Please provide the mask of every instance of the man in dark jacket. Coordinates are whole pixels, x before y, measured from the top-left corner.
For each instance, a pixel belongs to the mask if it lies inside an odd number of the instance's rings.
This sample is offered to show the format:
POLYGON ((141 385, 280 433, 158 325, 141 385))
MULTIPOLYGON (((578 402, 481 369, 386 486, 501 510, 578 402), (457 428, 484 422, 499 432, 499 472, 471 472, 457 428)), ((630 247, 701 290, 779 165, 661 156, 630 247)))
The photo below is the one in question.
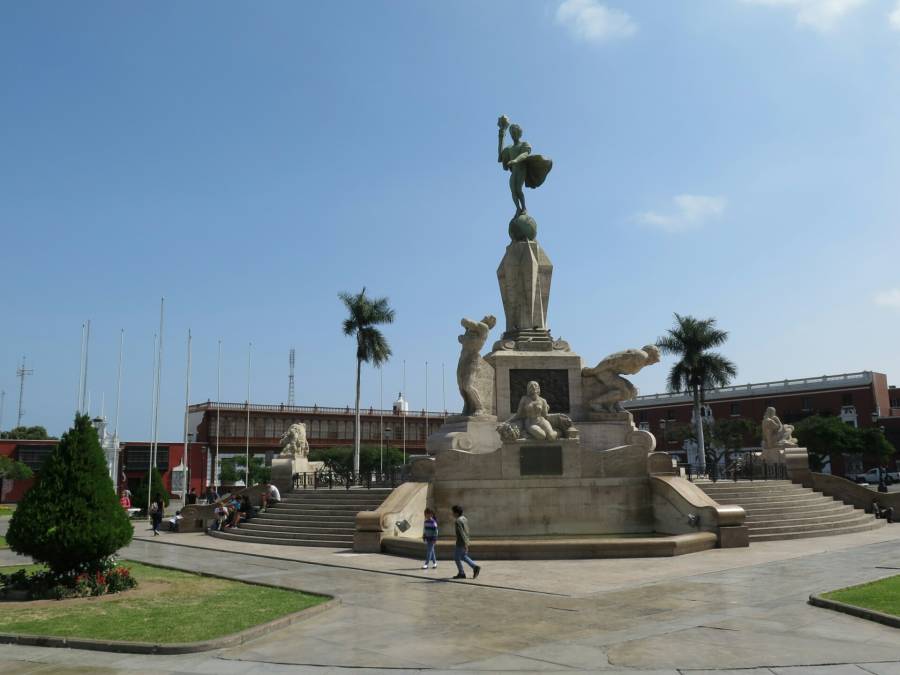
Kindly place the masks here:
POLYGON ((454 579, 466 579, 462 562, 464 562, 472 568, 473 572, 473 579, 479 576, 481 569, 468 555, 468 550, 470 542, 470 536, 467 519, 463 514, 463 508, 458 505, 453 505, 452 510, 455 520, 455 527, 456 539, 454 557, 458 572, 454 579))

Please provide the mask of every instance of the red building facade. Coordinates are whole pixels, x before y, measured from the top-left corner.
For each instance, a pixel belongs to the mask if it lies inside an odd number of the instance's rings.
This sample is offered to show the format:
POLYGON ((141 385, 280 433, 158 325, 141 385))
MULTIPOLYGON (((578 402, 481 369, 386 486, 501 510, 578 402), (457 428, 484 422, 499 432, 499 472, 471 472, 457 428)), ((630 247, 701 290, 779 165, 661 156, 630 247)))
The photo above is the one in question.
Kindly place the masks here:
MULTIPOLYGON (((861 427, 882 426, 889 440, 894 439, 895 447, 900 447, 900 390, 888 386, 886 375, 876 372, 862 372, 731 386, 706 391, 703 414, 706 419, 743 418, 759 423, 767 407, 774 407, 784 424, 793 424, 812 415, 837 416, 847 423, 861 427)), ((659 450, 666 451, 684 461, 696 464, 696 450, 677 438, 674 429, 694 422, 693 402, 689 394, 663 394, 641 396, 623 404, 633 414, 635 425, 656 435, 659 450)), ((843 473, 852 467, 838 466, 835 461, 834 473, 843 473)), ((748 449, 759 446, 759 440, 748 439, 748 449)))

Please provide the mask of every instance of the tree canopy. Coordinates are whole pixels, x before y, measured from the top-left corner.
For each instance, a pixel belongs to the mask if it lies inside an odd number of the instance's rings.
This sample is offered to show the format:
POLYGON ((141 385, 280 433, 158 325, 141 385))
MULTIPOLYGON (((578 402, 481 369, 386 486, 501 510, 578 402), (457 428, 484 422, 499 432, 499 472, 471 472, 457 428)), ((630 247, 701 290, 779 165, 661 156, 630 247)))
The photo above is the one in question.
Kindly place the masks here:
POLYGON ((694 402, 694 413, 697 439, 703 450, 699 454, 700 465, 699 472, 705 473, 705 443, 701 409, 706 389, 725 386, 737 375, 737 368, 732 362, 717 352, 709 351, 725 343, 729 333, 716 327, 716 318, 700 319, 675 313, 675 325, 667 331, 667 335, 657 339, 657 345, 663 353, 679 357, 667 376, 667 387, 670 392, 690 391, 694 402))
MULTIPOLYGON (((244 481, 246 474, 246 459, 243 455, 233 457, 223 458, 220 462, 220 477, 222 482, 228 484, 233 484, 239 481, 244 481)), ((265 466, 265 462, 263 458, 255 455, 250 455, 250 469, 249 473, 250 485, 258 485, 269 481, 271 473, 271 469, 265 466)))
POLYGON ((23 463, 6 456, 0 456, 0 480, 8 479, 9 480, 21 480, 33 477, 33 472, 27 465, 23 463))
MULTIPOLYGON (((401 449, 392 447, 384 447, 382 456, 379 447, 363 446, 360 450, 360 472, 364 474, 379 471, 383 461, 383 465, 386 470, 403 464, 403 453, 401 449)), ((328 469, 340 473, 348 472, 353 470, 353 448, 349 446, 337 446, 332 448, 311 450, 309 457, 310 461, 323 461, 328 469)))
POLYGON ((84 568, 95 568, 103 560, 131 541, 133 530, 126 513, 120 505, 96 431, 87 415, 77 415, 73 427, 66 432, 42 468, 36 484, 27 492, 12 517, 6 537, 11 549, 46 564, 54 573, 65 573, 84 568))
POLYGON ((20 426, 4 432, 0 432, 0 439, 33 440, 52 440, 54 437, 49 436, 46 430, 43 426, 20 426))
POLYGON ((392 323, 395 317, 395 311, 390 307, 388 297, 372 298, 366 296, 366 287, 357 294, 342 292, 338 295, 349 314, 342 324, 343 335, 356 339, 356 366, 355 421, 353 471, 360 472, 360 407, 361 365, 366 362, 378 367, 390 358, 392 351, 386 339, 377 326, 392 323))

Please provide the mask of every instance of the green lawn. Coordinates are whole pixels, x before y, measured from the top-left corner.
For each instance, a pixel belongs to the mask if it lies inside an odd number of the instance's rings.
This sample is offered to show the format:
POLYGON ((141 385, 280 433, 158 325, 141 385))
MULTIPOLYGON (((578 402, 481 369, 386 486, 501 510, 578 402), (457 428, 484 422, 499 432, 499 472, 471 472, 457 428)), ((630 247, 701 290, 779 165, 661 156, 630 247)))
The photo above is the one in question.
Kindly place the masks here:
POLYGON ((900 617, 900 575, 861 585, 838 590, 823 594, 824 598, 900 617))
MULTIPOLYGON (((119 595, 71 600, 4 604, 5 611, 0 613, 0 632, 160 643, 192 642, 210 639, 238 632, 255 625, 325 602, 327 597, 206 577, 178 571, 162 569, 125 561, 140 584, 137 588, 119 595)), ((0 568, 0 572, 8 574, 24 566, 0 568)))
POLYGON ((4 536, 0 536, 0 549, 3 549, 8 548, 6 541, 4 536))
POLYGON ((16 507, 0 505, 0 517, 11 516, 16 507))

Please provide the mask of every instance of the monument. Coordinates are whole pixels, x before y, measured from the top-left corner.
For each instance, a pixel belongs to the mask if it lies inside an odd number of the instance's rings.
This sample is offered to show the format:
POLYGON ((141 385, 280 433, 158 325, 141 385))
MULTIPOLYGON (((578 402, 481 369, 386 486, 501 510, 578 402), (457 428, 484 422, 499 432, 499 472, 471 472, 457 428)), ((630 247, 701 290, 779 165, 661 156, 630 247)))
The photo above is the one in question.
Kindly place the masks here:
POLYGON ((285 431, 280 440, 280 453, 272 462, 271 482, 281 491, 291 491, 293 484, 293 475, 298 474, 302 475, 313 473, 322 469, 324 462, 310 462, 308 458, 309 452, 305 423, 294 423, 285 431))
POLYGON ((519 126, 499 117, 498 161, 509 174, 509 186, 515 210, 508 227, 510 241, 496 270, 506 329, 484 357, 480 353, 496 321, 490 313, 480 321, 462 319, 461 351, 457 374, 464 409, 426 439, 428 457, 412 463, 413 480, 396 489, 377 511, 359 513, 354 550, 418 551, 423 510, 426 504, 434 508, 440 522, 451 522, 451 505, 463 504, 476 529, 480 557, 576 557, 610 555, 671 555, 719 545, 747 545, 741 507, 721 507, 676 473, 669 455, 654 452, 656 441, 650 432, 638 429, 620 403, 637 395, 637 390, 625 377, 660 361, 659 349, 652 345, 615 352, 590 369, 565 341, 551 337, 548 316, 553 264, 537 239, 537 221, 526 209, 524 189, 541 187, 554 165, 550 159, 533 153, 519 126), (504 146, 507 130, 513 142, 504 146))
POLYGON ((761 455, 764 462, 770 466, 783 465, 787 476, 792 480, 803 484, 807 486, 811 485, 811 477, 809 467, 808 452, 806 448, 799 447, 799 442, 793 435, 794 427, 783 423, 777 415, 775 408, 770 406, 766 409, 761 424, 762 439, 761 446, 761 455))

